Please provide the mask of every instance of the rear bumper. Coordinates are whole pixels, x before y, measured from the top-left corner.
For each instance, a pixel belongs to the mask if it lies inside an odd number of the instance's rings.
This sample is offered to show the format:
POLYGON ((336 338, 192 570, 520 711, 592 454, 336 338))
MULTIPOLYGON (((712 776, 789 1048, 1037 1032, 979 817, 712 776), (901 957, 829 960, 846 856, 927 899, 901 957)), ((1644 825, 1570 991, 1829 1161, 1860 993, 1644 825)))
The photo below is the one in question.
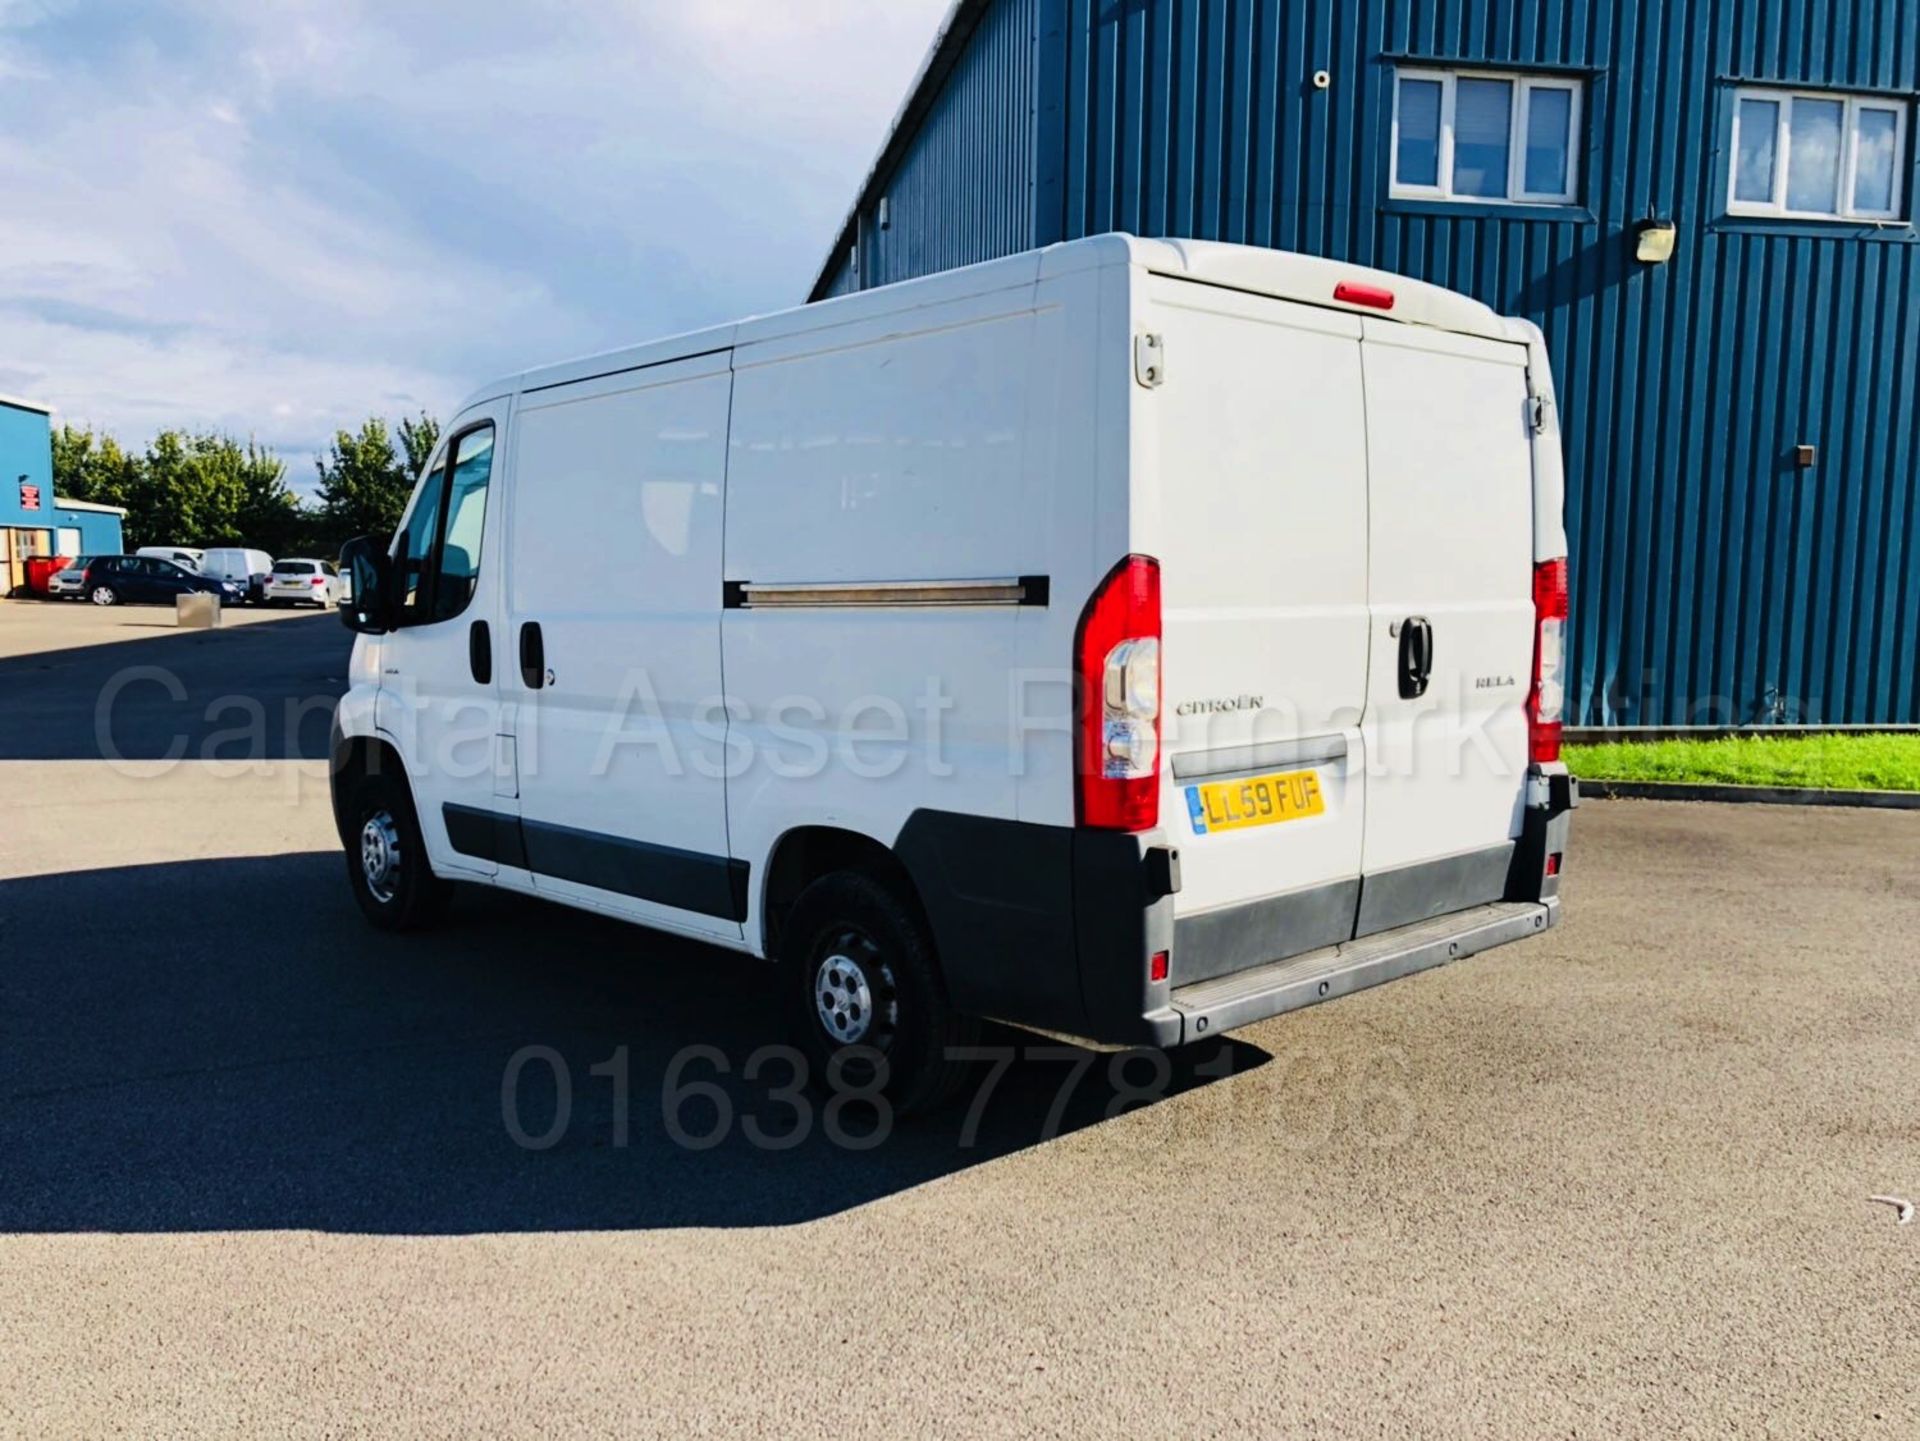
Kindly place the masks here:
POLYGON ((1532 777, 1521 836, 1505 847, 1423 867, 1419 877, 1391 873, 1348 883, 1340 925, 1327 924, 1327 905, 1296 906, 1284 895, 1185 918, 1176 926, 1175 897, 1180 888, 1178 851, 1156 834, 1137 836, 921 811, 912 818, 895 846, 927 913, 953 1004, 962 1011, 1112 1045, 1181 1045, 1546 931, 1559 918, 1558 886, 1578 789, 1562 768, 1532 777), (1152 980, 1152 957, 1168 953, 1168 979, 1152 980))
POLYGON ((1164 1045, 1191 1042, 1389 981, 1546 931, 1558 920, 1558 898, 1540 902, 1498 902, 1413 924, 1174 990, 1169 1015, 1151 1019, 1163 1035, 1178 1025, 1178 1038, 1157 1042, 1164 1045))

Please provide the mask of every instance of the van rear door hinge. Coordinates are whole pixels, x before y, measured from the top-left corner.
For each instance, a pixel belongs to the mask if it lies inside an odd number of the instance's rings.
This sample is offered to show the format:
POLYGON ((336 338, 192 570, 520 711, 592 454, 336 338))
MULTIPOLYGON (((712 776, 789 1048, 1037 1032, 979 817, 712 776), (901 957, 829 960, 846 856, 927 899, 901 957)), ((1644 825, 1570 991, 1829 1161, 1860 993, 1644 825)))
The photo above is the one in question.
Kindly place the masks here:
POLYGON ((1532 394, 1529 398, 1529 418, 1532 431, 1536 434, 1545 434, 1548 428, 1550 410, 1552 402, 1546 395, 1532 394))
POLYGON ((1141 333, 1136 339, 1134 354, 1136 378, 1143 387, 1156 388, 1164 382, 1165 358, 1162 336, 1156 333, 1141 333))

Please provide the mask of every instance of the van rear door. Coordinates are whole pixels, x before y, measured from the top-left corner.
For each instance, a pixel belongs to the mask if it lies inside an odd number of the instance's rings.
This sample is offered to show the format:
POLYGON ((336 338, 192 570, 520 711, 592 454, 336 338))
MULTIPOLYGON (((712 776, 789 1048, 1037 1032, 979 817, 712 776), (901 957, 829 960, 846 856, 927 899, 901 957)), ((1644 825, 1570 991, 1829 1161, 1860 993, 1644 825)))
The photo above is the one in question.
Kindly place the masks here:
POLYGON ((1369 761, 1363 891, 1357 933, 1368 934, 1501 898, 1514 839, 1520 834, 1529 752, 1525 704, 1533 665, 1533 487, 1527 353, 1523 346, 1368 317, 1363 344, 1369 465, 1370 662, 1365 728, 1369 761))
POLYGON ((1164 385, 1136 390, 1137 436, 1154 481, 1133 493, 1138 544, 1161 560, 1163 725, 1161 825, 1182 854, 1172 981, 1181 986, 1350 938, 1356 910, 1367 807, 1360 725, 1367 683, 1367 462, 1360 317, 1185 280, 1153 276, 1146 330, 1159 335, 1165 359, 1164 385))

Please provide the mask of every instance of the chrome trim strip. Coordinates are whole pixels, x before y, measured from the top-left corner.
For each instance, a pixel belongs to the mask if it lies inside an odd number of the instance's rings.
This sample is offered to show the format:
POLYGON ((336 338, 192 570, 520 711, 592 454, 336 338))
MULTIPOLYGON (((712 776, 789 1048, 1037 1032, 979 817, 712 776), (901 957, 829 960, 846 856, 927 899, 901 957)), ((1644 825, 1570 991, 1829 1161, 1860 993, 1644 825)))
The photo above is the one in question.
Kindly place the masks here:
POLYGON ((1320 763, 1344 758, 1348 753, 1348 742, 1344 734, 1222 748, 1175 755, 1172 759, 1172 773, 1176 781, 1197 781, 1216 777, 1288 766, 1320 763))
POLYGON ((962 607, 1046 605, 1048 597, 1047 577, 774 584, 742 582, 729 585, 729 603, 736 608, 781 608, 962 607))

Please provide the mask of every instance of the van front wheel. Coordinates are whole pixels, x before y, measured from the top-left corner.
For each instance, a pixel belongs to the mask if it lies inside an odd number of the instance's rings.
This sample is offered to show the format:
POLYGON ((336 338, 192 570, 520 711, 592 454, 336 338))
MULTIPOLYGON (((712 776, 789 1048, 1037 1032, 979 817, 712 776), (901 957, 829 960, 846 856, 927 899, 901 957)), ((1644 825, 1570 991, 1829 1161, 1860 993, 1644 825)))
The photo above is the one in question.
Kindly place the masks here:
POLYGON ((434 875, 428 863, 411 796, 404 782, 390 775, 376 774, 363 777, 353 792, 346 836, 346 869, 355 898, 367 919, 379 929, 398 931, 420 929, 437 921, 444 913, 451 894, 452 884, 434 875))
POLYGON ((975 1039, 975 1023, 954 1013, 948 1002, 931 939, 914 908, 881 881, 860 872, 839 872, 816 881, 801 894, 784 928, 780 956, 796 1011, 795 1024, 817 1085, 849 1091, 879 1089, 898 1114, 933 1108, 950 1095, 965 1069, 949 1052, 975 1039))

